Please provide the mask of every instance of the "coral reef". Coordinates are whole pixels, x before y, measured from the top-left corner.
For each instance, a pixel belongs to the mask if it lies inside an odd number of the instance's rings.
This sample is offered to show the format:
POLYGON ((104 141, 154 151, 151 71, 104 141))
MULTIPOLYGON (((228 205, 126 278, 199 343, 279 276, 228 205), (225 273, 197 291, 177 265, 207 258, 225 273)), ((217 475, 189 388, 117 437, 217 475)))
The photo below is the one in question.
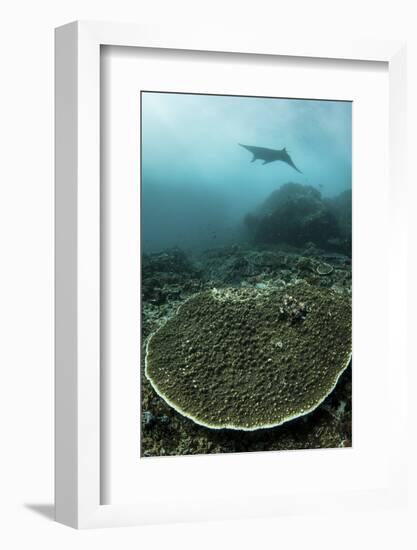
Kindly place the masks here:
POLYGON ((190 261, 184 252, 178 248, 174 248, 155 254, 142 254, 142 299, 157 304, 162 304, 173 298, 181 298, 181 294, 186 290, 197 290, 199 285, 195 285, 195 280, 200 277, 200 272, 190 261), (191 282, 187 286, 187 280, 191 282))
POLYGON ((314 245, 332 250, 350 254, 351 244, 351 191, 346 191, 336 197, 324 199, 319 191, 311 186, 288 182, 272 193, 257 210, 246 215, 244 223, 249 235, 253 242, 259 244, 263 243, 272 244, 284 243, 295 246, 314 245))
POLYGON ((315 268, 317 273, 320 275, 327 275, 331 274, 333 270, 333 266, 327 263, 324 262, 322 263, 317 264, 315 268))
POLYGON ((352 240, 352 193, 351 188, 334 197, 325 199, 328 208, 337 221, 339 233, 339 237, 335 239, 330 239, 327 243, 327 247, 337 250, 343 249, 347 254, 351 254, 352 240))
POLYGON ((351 420, 352 416, 351 401, 351 370, 350 366, 341 376, 336 388, 323 403, 310 414, 288 422, 275 428, 255 430, 256 431, 216 430, 203 427, 177 413, 170 407, 154 392, 149 383, 144 382, 144 407, 149 407, 158 411, 158 418, 169 418, 165 423, 156 421, 152 424, 147 424, 144 419, 145 409, 142 415, 142 456, 146 457, 155 456, 269 451, 347 447, 351 447, 351 420))
POLYGON ((351 314, 350 301, 340 294, 327 290, 320 290, 302 281, 281 290, 273 288, 215 289, 203 292, 184 302, 175 315, 153 334, 148 343, 146 359, 146 375, 159 395, 175 409, 197 423, 208 427, 248 430, 276 426, 314 410, 334 388, 340 375, 349 366, 351 350, 351 314))
POLYGON ((177 412, 158 395, 145 375, 145 361, 146 347, 150 336, 169 319, 173 317, 181 304, 190 297, 205 290, 233 288, 264 289, 273 288, 282 290, 302 280, 320 289, 328 289, 350 300, 351 288, 351 261, 349 256, 321 248, 310 241, 299 248, 283 245, 256 245, 243 243, 209 249, 196 255, 190 255, 176 249, 145 256, 146 271, 142 274, 148 288, 143 289, 142 310, 141 415, 142 422, 141 441, 141 456, 148 457, 154 456, 200 454, 345 447, 351 446, 352 382, 352 370, 349 366, 341 376, 335 388, 325 400, 312 412, 274 428, 247 431, 206 428, 177 412), (330 264, 334 270, 324 277, 316 272, 317 265, 324 263, 330 264), (155 300, 156 293, 154 289, 162 289, 163 300, 155 300))
POLYGON ((316 286, 329 288, 336 284, 346 287, 351 286, 350 275, 351 258, 342 254, 326 252, 309 243, 305 251, 288 246, 286 250, 280 248, 256 248, 252 246, 237 246, 208 250, 198 258, 202 274, 202 279, 214 286, 232 285, 237 286, 255 286, 259 288, 273 284, 279 286, 279 281, 287 283, 302 279, 316 286))

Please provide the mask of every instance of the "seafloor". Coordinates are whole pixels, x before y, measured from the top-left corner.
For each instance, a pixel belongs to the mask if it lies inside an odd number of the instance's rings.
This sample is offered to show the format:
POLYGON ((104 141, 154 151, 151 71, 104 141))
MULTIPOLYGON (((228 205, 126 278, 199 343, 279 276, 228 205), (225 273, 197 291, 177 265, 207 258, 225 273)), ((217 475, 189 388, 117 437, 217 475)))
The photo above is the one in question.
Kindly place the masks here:
MULTIPOLYGON (((303 248, 242 245, 224 246, 207 250, 197 255, 188 255, 178 249, 172 249, 156 254, 144 254, 142 260, 142 359, 148 337, 170 316, 174 314, 180 304, 190 296, 204 289, 228 287, 250 287, 263 288, 270 285, 281 287, 301 279, 321 288, 325 287, 344 294, 351 295, 351 258, 342 254, 325 252, 311 243, 303 248)), ((158 456, 324 448, 348 447, 352 446, 352 370, 351 366, 342 374, 335 389, 319 407, 309 414, 274 428, 248 432, 224 429, 218 430, 205 428, 182 416, 164 402, 155 392, 144 374, 144 365, 142 360, 141 371, 142 405, 141 415, 142 423, 141 455, 145 457, 158 456)))

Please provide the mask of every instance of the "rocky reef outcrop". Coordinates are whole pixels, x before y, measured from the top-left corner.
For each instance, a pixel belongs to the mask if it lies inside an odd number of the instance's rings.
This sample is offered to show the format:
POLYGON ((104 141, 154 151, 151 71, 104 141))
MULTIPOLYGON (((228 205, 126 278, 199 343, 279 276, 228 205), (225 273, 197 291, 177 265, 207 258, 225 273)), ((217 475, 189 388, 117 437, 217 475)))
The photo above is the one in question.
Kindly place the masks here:
POLYGON ((335 239, 327 243, 328 248, 340 249, 351 256, 352 238, 352 193, 351 188, 334 197, 325 199, 325 201, 329 210, 337 221, 339 236, 335 239))
POLYGON ((346 240, 350 230, 347 226, 348 216, 343 208, 348 196, 342 196, 334 201, 324 200, 319 190, 309 185, 304 185, 296 183, 287 183, 271 193, 269 197, 254 211, 246 215, 244 222, 249 238, 256 244, 278 244, 282 243, 298 247, 303 247, 309 242, 319 247, 329 250, 335 250, 346 253, 348 248, 346 240))

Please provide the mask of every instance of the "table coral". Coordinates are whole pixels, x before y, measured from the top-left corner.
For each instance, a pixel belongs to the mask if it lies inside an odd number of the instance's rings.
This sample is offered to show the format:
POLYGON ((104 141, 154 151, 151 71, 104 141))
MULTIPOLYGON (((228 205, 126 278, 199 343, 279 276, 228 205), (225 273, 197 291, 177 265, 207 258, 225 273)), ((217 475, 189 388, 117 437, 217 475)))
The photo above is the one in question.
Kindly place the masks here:
POLYGON ((149 338, 146 351, 145 374, 155 390, 171 407, 198 424, 211 428, 224 428, 247 431, 277 426, 313 411, 334 389, 340 376, 350 363, 351 351, 351 307, 349 298, 326 289, 320 289, 303 282, 280 289, 228 288, 201 292, 184 302, 176 313, 149 338))

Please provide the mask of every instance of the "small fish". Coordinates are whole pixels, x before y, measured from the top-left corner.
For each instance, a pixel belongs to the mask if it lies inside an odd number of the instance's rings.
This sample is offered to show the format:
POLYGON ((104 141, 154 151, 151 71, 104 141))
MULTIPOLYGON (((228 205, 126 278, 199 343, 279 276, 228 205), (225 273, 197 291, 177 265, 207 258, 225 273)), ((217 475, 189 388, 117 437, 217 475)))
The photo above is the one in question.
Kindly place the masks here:
POLYGON ((293 162, 291 158, 285 148, 278 150, 268 148, 246 145, 239 143, 239 145, 249 151, 253 154, 252 163, 258 159, 263 160, 263 165, 276 161, 282 161, 286 163, 297 171, 297 172, 302 173, 296 166, 293 162))

